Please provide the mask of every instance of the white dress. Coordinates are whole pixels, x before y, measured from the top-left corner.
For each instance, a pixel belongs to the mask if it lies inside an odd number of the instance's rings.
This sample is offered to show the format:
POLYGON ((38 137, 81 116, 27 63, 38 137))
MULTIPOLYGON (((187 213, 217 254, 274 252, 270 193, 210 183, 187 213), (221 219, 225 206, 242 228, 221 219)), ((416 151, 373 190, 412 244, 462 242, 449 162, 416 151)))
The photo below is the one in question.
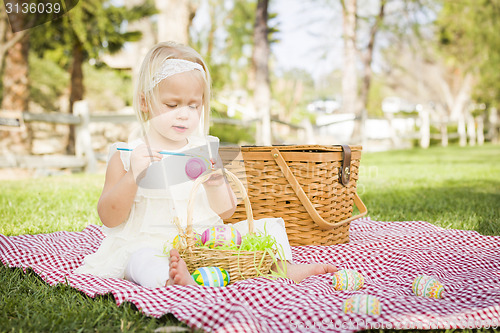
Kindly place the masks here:
MULTIPOLYGON (((103 231, 106 237, 96 252, 86 257, 83 264, 74 272, 80 274, 91 274, 106 278, 123 278, 131 254, 143 248, 150 248, 167 253, 172 246, 172 241, 178 234, 178 227, 173 223, 174 217, 178 217, 184 231, 186 227, 186 221, 188 197, 194 182, 188 181, 172 186, 168 189, 139 187, 128 218, 125 222, 113 228, 103 227, 103 231)), ((210 207, 204 188, 200 185, 195 200, 195 208, 193 214, 193 230, 200 234, 209 226, 224 224, 222 220, 210 207)), ((110 156, 117 152, 117 148, 124 148, 133 149, 144 141, 136 140, 129 144, 121 142, 113 144, 110 149, 110 156)), ((186 146, 175 152, 180 152, 206 143, 202 138, 190 137, 186 146)), ((130 151, 119 151, 125 171, 130 169, 130 151)))

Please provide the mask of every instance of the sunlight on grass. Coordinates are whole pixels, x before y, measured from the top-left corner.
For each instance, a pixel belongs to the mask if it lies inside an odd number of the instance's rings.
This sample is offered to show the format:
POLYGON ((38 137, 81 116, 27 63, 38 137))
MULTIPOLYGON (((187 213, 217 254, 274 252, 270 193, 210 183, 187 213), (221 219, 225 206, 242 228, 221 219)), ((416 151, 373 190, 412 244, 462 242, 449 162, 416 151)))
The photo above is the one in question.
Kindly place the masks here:
POLYGON ((0 234, 9 235, 47 233, 61 230, 72 231, 78 231, 90 224, 100 224, 96 210, 97 203, 104 179, 102 175, 72 175, 70 176, 56 176, 43 178, 25 179, 9 181, 1 181, 0 208, 0 234))
POLYGON ((359 193, 367 206, 372 219, 389 221, 422 220, 447 228, 474 230, 486 235, 500 235, 500 146, 487 145, 480 147, 465 147, 433 148, 426 150, 419 149, 378 153, 366 153, 362 155, 359 185, 359 193))

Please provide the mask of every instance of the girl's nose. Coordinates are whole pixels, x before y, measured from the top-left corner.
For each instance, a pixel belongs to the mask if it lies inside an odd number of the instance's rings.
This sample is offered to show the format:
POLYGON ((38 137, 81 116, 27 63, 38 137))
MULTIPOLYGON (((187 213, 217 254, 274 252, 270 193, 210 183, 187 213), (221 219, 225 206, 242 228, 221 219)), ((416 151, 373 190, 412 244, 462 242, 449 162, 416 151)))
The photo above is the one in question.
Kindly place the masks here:
POLYGON ((177 108, 176 112, 177 116, 177 118, 182 119, 187 119, 189 115, 189 108, 188 106, 185 106, 177 108))

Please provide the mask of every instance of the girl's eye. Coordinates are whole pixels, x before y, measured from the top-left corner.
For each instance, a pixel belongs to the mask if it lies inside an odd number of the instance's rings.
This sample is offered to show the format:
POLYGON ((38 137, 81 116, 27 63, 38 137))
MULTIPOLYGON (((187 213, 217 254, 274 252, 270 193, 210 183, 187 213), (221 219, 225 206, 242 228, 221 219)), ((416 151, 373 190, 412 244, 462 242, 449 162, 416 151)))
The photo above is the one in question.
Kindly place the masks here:
POLYGON ((165 104, 166 106, 170 108, 174 108, 178 106, 174 104, 165 104))
POLYGON ((192 109, 197 109, 198 107, 198 105, 190 105, 189 107, 192 109))

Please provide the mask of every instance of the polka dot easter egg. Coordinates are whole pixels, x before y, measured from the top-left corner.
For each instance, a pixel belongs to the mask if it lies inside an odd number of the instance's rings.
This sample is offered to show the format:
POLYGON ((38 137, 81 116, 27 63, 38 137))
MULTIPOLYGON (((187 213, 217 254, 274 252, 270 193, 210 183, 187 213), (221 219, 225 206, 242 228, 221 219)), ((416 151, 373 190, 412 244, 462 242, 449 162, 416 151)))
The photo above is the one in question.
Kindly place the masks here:
POLYGON ((198 285, 214 287, 220 287, 228 285, 230 281, 230 278, 228 273, 225 269, 221 269, 217 267, 201 267, 194 271, 191 275, 194 280, 198 285))
POLYGON ((346 299, 343 303, 342 310, 346 313, 351 313, 373 315, 381 315, 381 305, 379 300, 374 296, 369 295, 365 294, 357 294, 350 298, 346 299))
POLYGON ((358 290, 362 288, 364 284, 364 276, 360 273, 355 270, 351 269, 344 269, 334 273, 333 280, 332 280, 334 288, 337 290, 347 290, 349 291, 358 290))
POLYGON ((432 298, 444 298, 444 286, 436 279, 432 277, 425 275, 418 276, 413 282, 412 287, 413 292, 416 296, 420 296, 432 298))
MULTIPOLYGON (((173 247, 177 249, 181 249, 185 247, 182 246, 182 242, 180 242, 180 237, 178 234, 174 239, 172 243, 173 247)), ((195 247, 202 246, 203 244, 201 240, 201 238, 202 238, 200 234, 195 232, 194 235, 195 245, 194 245, 195 247)))
POLYGON ((232 227, 228 225, 222 225, 210 228, 204 231, 202 235, 202 243, 206 246, 210 248, 214 248, 225 245, 229 246, 240 245, 242 240, 241 235, 237 230, 232 227))

